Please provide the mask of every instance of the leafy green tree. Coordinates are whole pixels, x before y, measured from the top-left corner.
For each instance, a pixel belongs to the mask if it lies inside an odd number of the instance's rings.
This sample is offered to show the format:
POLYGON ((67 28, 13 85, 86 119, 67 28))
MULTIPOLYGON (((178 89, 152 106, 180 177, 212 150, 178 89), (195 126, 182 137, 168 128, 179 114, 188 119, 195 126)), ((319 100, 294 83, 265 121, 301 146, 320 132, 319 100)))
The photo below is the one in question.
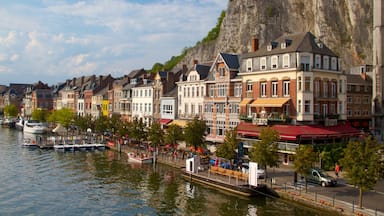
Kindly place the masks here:
POLYGON ((73 122, 75 117, 75 116, 74 112, 70 109, 66 108, 63 108, 59 110, 55 110, 48 118, 48 121, 52 122, 56 122, 60 124, 65 128, 68 129, 73 122))
POLYGON ((237 158, 237 154, 235 150, 237 149, 238 145, 237 134, 237 130, 235 129, 231 129, 233 130, 227 131, 225 139, 223 143, 217 148, 216 155, 219 157, 225 158, 230 160, 235 159, 237 158))
POLYGON ((224 18, 225 18, 226 12, 224 11, 222 11, 220 17, 219 17, 215 27, 212 29, 210 31, 206 37, 202 40, 202 43, 206 43, 215 40, 219 36, 220 30, 221 25, 224 18))
POLYGON ((4 111, 5 117, 17 117, 18 113, 18 110, 15 105, 11 104, 9 105, 8 105, 4 107, 4 111))
POLYGON ((277 153, 278 147, 277 141, 279 140, 279 134, 277 131, 270 127, 266 127, 261 130, 260 135, 260 141, 254 143, 252 151, 250 153, 250 160, 254 162, 257 162, 260 166, 264 168, 265 172, 265 181, 267 181, 267 166, 274 167, 278 167, 279 163, 279 158, 277 153))
POLYGON ((132 126, 130 130, 130 134, 133 139, 139 142, 142 142, 147 136, 147 134, 145 130, 145 126, 141 119, 139 119, 135 118, 132 123, 132 126))
POLYGON ((95 121, 95 131, 101 134, 103 134, 105 132, 110 130, 110 119, 106 116, 102 115, 98 117, 95 121))
POLYGON ((83 132, 87 131, 88 128, 92 128, 90 129, 94 130, 94 123, 91 115, 79 116, 76 115, 74 119, 74 124, 83 132))
POLYGON ((48 117, 50 113, 49 112, 48 110, 44 109, 35 109, 31 114, 32 119, 37 120, 41 122, 47 122, 48 117))
POLYGON ((158 146, 162 145, 164 141, 164 132, 162 129, 160 124, 156 122, 152 124, 153 125, 149 128, 148 135, 148 139, 151 143, 151 145, 154 149, 154 162, 156 162, 156 157, 158 146))
POLYGON ((182 128, 178 125, 174 124, 170 124, 165 133, 164 142, 173 146, 174 147, 176 146, 177 142, 182 140, 184 139, 183 134, 182 128))
POLYGON ((186 142, 188 146, 193 146, 195 150, 199 149, 197 148, 203 145, 205 136, 206 125, 205 121, 201 120, 199 120, 196 116, 193 120, 193 121, 188 122, 184 132, 184 137, 186 142))
POLYGON ((376 185, 379 180, 383 179, 384 171, 384 160, 383 162, 384 155, 383 146, 379 144, 376 140, 372 139, 372 137, 368 137, 363 140, 357 141, 350 141, 344 151, 344 158, 340 162, 342 167, 345 172, 345 176, 350 183, 359 188, 359 207, 362 208, 363 194, 364 191, 372 189, 376 185))
MULTIPOLYGON (((294 166, 295 172, 299 174, 305 178, 305 182, 307 182, 307 177, 310 173, 314 163, 318 160, 316 158, 316 154, 314 151, 313 147, 310 145, 300 145, 300 147, 298 148, 294 157, 294 166)), ((307 183, 305 183, 305 189, 307 192, 307 183)))

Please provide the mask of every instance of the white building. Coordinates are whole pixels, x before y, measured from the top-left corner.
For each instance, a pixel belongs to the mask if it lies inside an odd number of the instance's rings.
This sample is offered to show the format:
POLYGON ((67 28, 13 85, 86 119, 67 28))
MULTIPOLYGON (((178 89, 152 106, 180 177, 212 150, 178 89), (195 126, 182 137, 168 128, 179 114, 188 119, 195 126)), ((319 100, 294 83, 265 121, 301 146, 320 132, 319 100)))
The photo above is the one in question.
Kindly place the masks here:
POLYGON ((141 119, 146 126, 150 126, 152 124, 153 118, 153 87, 151 83, 147 79, 143 80, 143 84, 132 88, 132 117, 134 118, 141 119))

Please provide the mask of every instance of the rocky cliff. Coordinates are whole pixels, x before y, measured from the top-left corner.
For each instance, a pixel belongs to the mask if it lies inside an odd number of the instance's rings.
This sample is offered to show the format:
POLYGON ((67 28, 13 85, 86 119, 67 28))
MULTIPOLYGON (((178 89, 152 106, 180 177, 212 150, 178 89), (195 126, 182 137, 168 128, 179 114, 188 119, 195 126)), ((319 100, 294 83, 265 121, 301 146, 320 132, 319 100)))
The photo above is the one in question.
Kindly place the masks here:
POLYGON ((251 38, 258 38, 260 44, 268 42, 276 38, 285 33, 289 33, 309 31, 319 38, 337 54, 341 57, 343 68, 348 69, 349 67, 361 64, 372 64, 372 42, 373 4, 371 0, 229 0, 225 18, 222 23, 219 36, 216 40, 206 44, 201 44, 194 47, 189 51, 184 59, 179 65, 185 64, 190 67, 193 59, 204 62, 213 60, 219 52, 237 53, 238 54, 250 52, 251 48, 251 38))

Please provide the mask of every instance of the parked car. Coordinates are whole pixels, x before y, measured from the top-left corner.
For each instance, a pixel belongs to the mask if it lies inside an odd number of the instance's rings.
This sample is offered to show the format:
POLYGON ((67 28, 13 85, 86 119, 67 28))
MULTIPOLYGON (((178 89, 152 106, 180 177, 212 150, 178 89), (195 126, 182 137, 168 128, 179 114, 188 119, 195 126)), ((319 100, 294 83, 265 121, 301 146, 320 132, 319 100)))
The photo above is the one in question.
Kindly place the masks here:
POLYGON ((307 182, 310 182, 318 184, 324 187, 327 186, 334 186, 337 184, 337 180, 326 173, 320 169, 316 168, 312 168, 310 174, 306 177, 307 182))
MULTIPOLYGON (((241 171, 244 173, 248 173, 249 171, 249 163, 242 163, 241 167, 241 171)), ((259 179, 263 179, 265 175, 265 171, 264 169, 258 168, 257 171, 257 175, 259 179)))

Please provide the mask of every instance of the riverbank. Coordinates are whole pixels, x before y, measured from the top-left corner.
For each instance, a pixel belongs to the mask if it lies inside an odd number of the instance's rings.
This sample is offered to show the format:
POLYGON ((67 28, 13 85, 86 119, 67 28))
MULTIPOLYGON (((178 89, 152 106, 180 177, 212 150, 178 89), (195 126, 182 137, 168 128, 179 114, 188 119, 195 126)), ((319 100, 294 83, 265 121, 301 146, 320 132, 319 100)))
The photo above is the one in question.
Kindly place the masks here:
MULTIPOLYGON (((371 209, 363 207, 362 209, 358 208, 356 204, 340 197, 336 199, 334 194, 330 194, 326 195, 315 192, 305 191, 303 182, 300 182, 296 185, 293 184, 293 172, 292 167, 283 167, 279 168, 274 168, 272 173, 270 173, 270 178, 266 181, 262 180, 268 187, 268 188, 277 193, 279 197, 290 202, 293 201, 303 205, 313 207, 317 209, 342 215, 377 216, 375 215, 384 216, 384 212, 380 211, 377 209, 371 209)), ((179 155, 175 157, 169 153, 160 153, 157 158, 157 162, 171 166, 175 168, 181 169, 185 168, 185 161, 186 159, 179 155)), ((135 151, 136 150, 125 145, 119 147, 115 146, 110 146, 110 148, 116 151, 120 151, 126 154, 131 151, 135 151)), ((337 180, 345 185, 345 181, 342 177, 337 180)), ((211 175, 210 178, 216 178, 216 175, 211 175)), ((367 196, 363 198, 367 200, 371 198, 367 196)), ((379 202, 376 200, 372 200, 372 202, 379 202)), ((326 190, 326 188, 319 188, 326 190)), ((349 185, 344 187, 350 187, 349 185)))

